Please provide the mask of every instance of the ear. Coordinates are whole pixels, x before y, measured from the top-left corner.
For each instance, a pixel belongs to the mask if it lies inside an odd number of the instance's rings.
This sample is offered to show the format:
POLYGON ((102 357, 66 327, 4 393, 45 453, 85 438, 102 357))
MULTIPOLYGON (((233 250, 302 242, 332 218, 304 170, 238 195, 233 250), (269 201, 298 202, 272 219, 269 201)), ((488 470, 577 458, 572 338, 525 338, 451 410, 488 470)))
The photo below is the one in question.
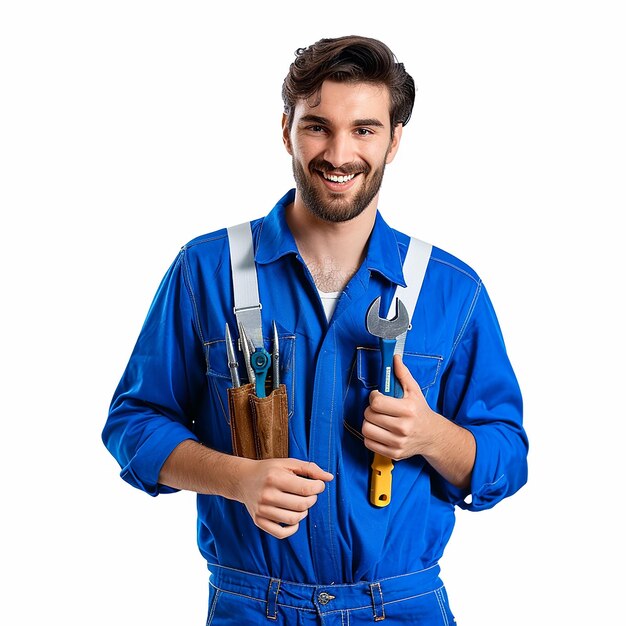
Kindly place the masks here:
POLYGON ((282 116, 282 136, 284 145, 288 153, 293 156, 291 141, 290 137, 290 133, 287 114, 283 113, 282 116))
POLYGON ((388 164, 392 162, 398 150, 402 134, 403 128, 401 123, 395 126, 393 134, 389 146, 385 162, 388 164))

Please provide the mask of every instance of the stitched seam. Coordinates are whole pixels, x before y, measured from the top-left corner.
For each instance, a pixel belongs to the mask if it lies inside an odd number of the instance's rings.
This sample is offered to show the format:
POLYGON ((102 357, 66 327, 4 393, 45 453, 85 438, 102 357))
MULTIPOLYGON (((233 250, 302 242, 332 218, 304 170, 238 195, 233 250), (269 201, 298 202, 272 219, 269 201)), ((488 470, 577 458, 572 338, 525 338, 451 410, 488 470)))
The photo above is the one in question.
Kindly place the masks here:
MULTIPOLYGON (((357 374, 355 379, 361 382, 366 389, 375 389, 377 383, 373 382, 371 383, 363 377, 358 374, 358 364, 362 362, 361 359, 365 357, 365 352, 379 352, 380 349, 367 346, 357 346, 356 351, 356 356, 355 361, 350 373, 349 383, 348 388, 353 380, 353 373, 356 366, 357 368, 357 374)), ((434 385, 440 372, 442 365, 444 361, 444 357, 440 355, 433 355, 415 352, 404 351, 404 356, 416 357, 422 359, 427 359, 432 361, 436 361, 436 369, 432 381, 427 384, 419 386, 423 391, 434 385)), ((343 400, 347 397, 347 390, 343 400)))
POLYGON ((298 611, 302 611, 312 613, 317 613, 316 609, 305 608, 301 606, 286 604, 288 603, 279 602, 279 600, 276 604, 278 606, 290 609, 294 609, 298 611))
POLYGON ((217 605, 218 598, 220 594, 220 591, 216 589, 215 595, 212 602, 208 618, 206 624, 209 626, 212 622, 215 612, 217 605))
MULTIPOLYGON (((218 587, 213 583, 209 583, 215 590, 221 594, 227 594, 255 601, 261 603, 267 603, 267 601, 263 599, 255 597, 229 590, 218 587)), ((276 606, 292 609, 296 609, 300 611, 304 611, 314 613, 317 611, 314 609, 306 608, 299 606, 277 601, 276 606)), ((368 608, 366 607, 358 607, 361 608, 368 608)))
MULTIPOLYGON (((406 355, 419 357, 424 358, 432 359, 443 360, 444 357, 440 355, 436 355, 428 354, 412 351, 405 350, 404 353, 406 355)), ((357 351, 368 351, 373 352, 380 351, 378 347, 367 346, 363 345, 356 346, 357 351)))
MULTIPOLYGON (((258 245, 258 243, 260 240, 264 226, 265 216, 260 221, 260 222, 256 237, 256 242, 254 239, 254 232, 253 235, 253 254, 256 263, 256 256, 258 245)), ((250 227, 252 232, 252 221, 250 221, 250 227)))
POLYGON ((207 377, 208 382, 212 385, 215 396, 218 400, 222 411, 222 415, 225 420, 227 424, 230 424, 229 413, 227 408, 224 402, 217 383, 216 377, 212 376, 207 377))
POLYGON ((405 597, 400 599, 387 601, 385 603, 386 605, 393 604, 410 600, 428 595, 432 593, 436 593, 439 589, 443 588, 443 584, 441 587, 432 591, 430 591, 405 597))
POLYGON ((186 247, 182 247, 179 257, 182 269, 183 280, 188 292, 194 313, 194 321, 201 341, 204 343, 203 335, 197 303, 196 297, 192 287, 191 272, 186 259, 186 247))
POLYGON ((346 389, 343 398, 343 399, 344 404, 347 398, 351 382, 352 382, 357 361, 358 355, 358 349, 357 347, 357 352, 353 361, 348 378, 348 384, 346 385, 346 389))
POLYGON ((216 234, 212 236, 208 235, 204 238, 193 242, 187 243, 184 247, 188 249, 195 246, 220 240, 220 239, 224 239, 228 236, 225 232, 220 234, 216 234))
POLYGON ((477 280, 476 277, 471 274, 462 268, 447 261, 431 256, 431 260, 447 266, 464 275, 470 279, 475 283, 480 284, 480 279, 477 280))
POLYGON ((453 344, 450 354, 450 360, 451 360, 458 345, 459 344, 466 329, 469 324, 469 320, 473 314, 479 296, 482 290, 482 284, 483 283, 479 282, 475 292, 474 297, 471 303, 466 317, 462 325, 458 335, 453 344))
MULTIPOLYGON (((327 467, 330 468, 331 464, 333 424, 333 417, 335 413, 335 393, 337 382, 337 377, 336 373, 337 367, 337 357, 333 358, 333 383, 331 395, 331 399, 330 418, 331 426, 328 430, 328 454, 327 467)), ((331 493, 331 489, 327 487, 327 502, 329 514, 328 518, 329 522, 328 527, 329 531, 330 550, 336 572, 340 571, 335 550, 335 546, 333 534, 333 525, 330 521, 332 518, 331 493)), ((337 338, 336 331, 333 330, 334 353, 337 354, 337 338)))
MULTIPOLYGON (((221 594, 228 594, 262 603, 267 603, 266 600, 251 596, 241 593, 217 587, 213 582, 209 584, 221 594)), ((385 601, 385 605, 394 604, 415 599, 416 598, 423 597, 432 593, 436 593, 443 588, 443 585, 435 590, 409 596, 398 599, 385 601)), ((302 606, 288 604, 283 602, 277 601, 277 606, 309 612, 317 612, 314 610, 301 607, 302 606)), ((366 605, 351 607, 347 610, 353 611, 369 609, 371 610, 372 606, 371 605, 366 605)), ((325 610, 323 614, 332 614, 344 611, 346 609, 337 609, 333 610, 325 610)))
POLYGON ((385 578, 379 579, 380 583, 391 580, 395 580, 401 578, 428 571, 437 567, 438 567, 438 563, 435 563, 427 568, 413 572, 410 572, 405 574, 401 574, 385 578))
POLYGON ((233 595, 239 597, 245 598, 251 600, 261 603, 267 603, 267 600, 248 595, 244 593, 237 592, 230 590, 221 588, 212 583, 210 583, 215 589, 221 593, 233 595))
MULTIPOLYGON (((221 569, 228 570, 244 574, 248 576, 269 580, 267 579, 270 578, 264 575, 214 563, 207 563, 209 570, 213 567, 221 569)), ((434 563, 434 564, 424 569, 379 579, 377 582, 382 583, 386 581, 394 580, 427 572, 439 566, 438 563, 434 563)), ((281 579, 282 584, 290 584, 299 587, 314 589, 318 588, 320 586, 316 584, 301 583, 286 579, 281 579)), ((332 586, 335 588, 340 588, 353 587, 353 584, 340 584, 332 586)), ((210 582, 213 586, 217 588, 216 585, 210 582)))
POLYGON ((289 421, 295 412, 295 399, 296 363, 296 349, 297 345, 296 336, 294 333, 293 338, 293 343, 291 365, 292 372, 291 381, 291 392, 288 397, 287 407, 288 409, 288 419, 289 421), (290 411, 289 402, 289 397, 291 398, 291 413, 290 411))
POLYGON ((441 588, 437 590, 436 589, 435 593, 440 609, 442 617, 444 621, 445 626, 449 626, 449 621, 445 609, 445 605, 441 588))
MULTIPOLYGON (((314 424, 315 417, 311 411, 309 427, 309 450, 315 449, 318 436, 316 424, 314 424)), ((314 383, 313 389, 312 406, 315 407, 318 405, 320 393, 320 385, 319 382, 316 386, 314 383)), ((314 555, 318 552, 316 533, 312 532, 311 531, 310 536, 312 551, 314 555)), ((319 579, 315 557, 312 560, 312 566, 314 570, 314 575, 316 579, 319 579)))
POLYGON ((364 438, 361 432, 357 431, 352 425, 347 422, 345 418, 344 417, 343 423, 344 427, 352 434, 358 437, 359 439, 364 440, 364 438))
MULTIPOLYGON (((240 573, 249 576, 259 578, 267 581, 269 577, 264 575, 255 573, 240 569, 222 565, 215 563, 208 563, 209 571, 212 567, 240 573)), ((315 585, 304 583, 299 583, 295 581, 281 579, 283 583, 286 583, 296 585, 300 587, 315 589, 319 585, 315 585)))
POLYGON ((322 615, 330 615, 338 613, 342 613, 348 611, 356 611, 367 610, 369 613, 372 609, 371 603, 370 605, 359 606, 355 607, 351 607, 347 609, 340 609, 324 610, 322 615))

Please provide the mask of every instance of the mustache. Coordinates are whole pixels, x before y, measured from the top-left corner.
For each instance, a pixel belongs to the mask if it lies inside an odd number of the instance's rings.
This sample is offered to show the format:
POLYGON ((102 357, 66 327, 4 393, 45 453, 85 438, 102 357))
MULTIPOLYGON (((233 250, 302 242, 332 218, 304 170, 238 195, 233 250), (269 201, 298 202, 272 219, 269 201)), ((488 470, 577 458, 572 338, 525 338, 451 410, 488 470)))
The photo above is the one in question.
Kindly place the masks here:
POLYGON ((323 159, 315 159, 310 162, 309 166, 310 170, 317 170, 326 173, 331 172, 343 175, 349 175, 363 173, 368 174, 371 168, 366 163, 358 162, 345 163, 338 167, 335 166, 331 163, 323 159))

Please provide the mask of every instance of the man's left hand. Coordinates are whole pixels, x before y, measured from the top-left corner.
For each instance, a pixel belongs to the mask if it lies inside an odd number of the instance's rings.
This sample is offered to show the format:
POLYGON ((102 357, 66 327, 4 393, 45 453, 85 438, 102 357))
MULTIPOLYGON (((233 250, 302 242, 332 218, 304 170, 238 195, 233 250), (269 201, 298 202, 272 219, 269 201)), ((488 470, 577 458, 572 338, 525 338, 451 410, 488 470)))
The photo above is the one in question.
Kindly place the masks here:
POLYGON ((433 435, 436 431, 435 425, 439 417, 428 405, 419 385, 403 362, 399 355, 394 355, 394 372, 398 383, 403 389, 403 398, 387 396, 376 390, 371 392, 368 406, 365 411, 362 429, 366 447, 372 451, 394 460, 398 460, 424 453, 432 442, 433 435))

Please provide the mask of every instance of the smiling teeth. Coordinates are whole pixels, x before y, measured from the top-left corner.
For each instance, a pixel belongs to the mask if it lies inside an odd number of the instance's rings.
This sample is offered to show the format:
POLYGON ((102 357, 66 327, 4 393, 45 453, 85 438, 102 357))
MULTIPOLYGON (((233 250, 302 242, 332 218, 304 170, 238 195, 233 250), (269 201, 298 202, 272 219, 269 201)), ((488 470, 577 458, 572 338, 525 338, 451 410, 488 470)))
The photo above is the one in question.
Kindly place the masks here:
POLYGON ((324 173, 323 174, 324 178, 330 181, 340 183, 344 183, 349 181, 353 179, 355 175, 356 174, 339 176, 335 175, 331 175, 324 173))

